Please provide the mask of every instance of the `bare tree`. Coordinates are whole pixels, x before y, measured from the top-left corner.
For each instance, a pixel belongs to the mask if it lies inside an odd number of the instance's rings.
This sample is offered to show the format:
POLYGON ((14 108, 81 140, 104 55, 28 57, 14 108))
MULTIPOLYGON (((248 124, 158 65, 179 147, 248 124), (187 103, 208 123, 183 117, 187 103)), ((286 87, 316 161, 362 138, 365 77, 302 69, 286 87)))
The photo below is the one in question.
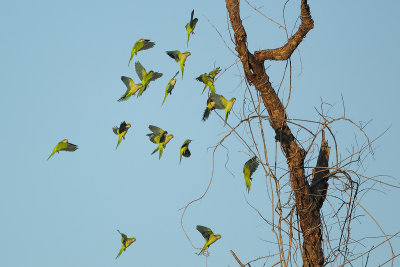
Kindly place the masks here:
MULTIPOLYGON (((272 85, 264 65, 265 61, 287 61, 291 67, 291 57, 309 31, 313 29, 314 23, 307 0, 300 0, 300 17, 301 23, 296 32, 288 38, 286 44, 278 48, 249 52, 246 31, 242 23, 239 0, 226 0, 226 6, 233 35, 232 41, 235 47, 236 55, 242 64, 244 75, 243 79, 246 85, 242 109, 241 119, 237 125, 231 127, 230 132, 219 141, 213 152, 231 135, 235 134, 252 154, 256 155, 266 175, 272 210, 271 218, 267 218, 252 205, 248 203, 271 228, 275 236, 278 250, 276 254, 258 258, 243 263, 235 253, 231 250, 233 256, 240 266, 251 266, 252 263, 262 259, 277 258, 271 265, 287 266, 292 264, 306 266, 345 265, 364 257, 368 263, 369 252, 386 243, 390 249, 391 256, 388 261, 392 264, 397 256, 389 240, 399 234, 387 235, 377 222, 359 202, 360 196, 372 189, 366 182, 378 183, 385 186, 399 188, 376 178, 364 175, 362 167, 364 159, 373 153, 372 145, 374 141, 369 138, 364 129, 366 125, 358 124, 346 117, 344 101, 341 116, 330 117, 330 105, 322 102, 318 111, 319 120, 291 119, 286 111, 290 95, 285 106, 272 85), (363 240, 351 238, 351 223, 357 216, 356 209, 361 209, 377 226, 381 233, 382 241, 372 248, 359 251, 353 248, 363 240), (356 143, 344 156, 340 153, 335 135, 331 128, 338 122, 343 122, 353 127, 363 139, 361 144, 356 143), (275 133, 275 151, 274 155, 268 150, 263 124, 266 119, 275 133), (278 166, 277 159, 280 150, 288 166, 278 166), (334 160, 330 159, 332 149, 328 144, 328 138, 334 145, 334 160), (245 136, 237 131, 240 126, 246 127, 245 136), (284 177, 289 177, 289 183, 285 182, 284 177), (323 211, 324 203, 326 207, 323 211)), ((204 194, 186 205, 182 215, 182 221, 185 212, 189 205, 205 196, 211 184, 212 178, 204 194)), ((287 28, 270 19, 284 29, 289 36, 287 28)), ((190 241, 181 221, 183 230, 190 241)), ((262 12, 253 7, 258 13, 262 12)))

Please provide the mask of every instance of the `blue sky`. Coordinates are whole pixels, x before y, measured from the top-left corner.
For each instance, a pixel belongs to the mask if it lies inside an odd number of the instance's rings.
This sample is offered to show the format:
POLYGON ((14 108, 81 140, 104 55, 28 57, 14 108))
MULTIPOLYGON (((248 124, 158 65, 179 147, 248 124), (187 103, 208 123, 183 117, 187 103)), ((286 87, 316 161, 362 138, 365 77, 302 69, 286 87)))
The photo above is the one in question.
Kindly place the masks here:
MULTIPOLYGON (((202 1, 158 1, 151 4, 135 1, 9 1, 0 4, 0 28, 2 33, 0 55, 0 116, 3 126, 0 142, 0 200, 1 222, 0 266, 163 266, 205 266, 205 257, 198 257, 182 232, 180 224, 181 207, 204 192, 211 176, 212 147, 229 131, 214 112, 206 122, 200 121, 207 97, 201 94, 202 85, 193 79, 217 65, 226 70, 236 59, 207 20, 207 17, 218 29, 229 46, 233 48, 227 29, 227 14, 224 1, 202 1), (142 96, 122 103, 116 101, 126 90, 119 76, 129 76, 138 81, 133 65, 127 66, 132 46, 139 38, 147 38, 157 43, 153 49, 141 52, 136 57, 146 68, 161 72, 165 75, 152 84, 142 96), (178 69, 178 65, 164 53, 168 50, 189 50, 192 54, 187 61, 183 81, 179 75, 173 92, 161 108, 166 85, 178 69), (176 136, 168 145, 161 160, 151 153, 155 148, 146 136, 149 124, 157 125, 176 136), (80 148, 75 152, 58 154, 46 161, 54 146, 65 137, 80 148), (115 147, 117 140, 111 129, 125 120, 133 126, 116 152, 115 147), (118 230, 138 239, 116 262, 115 258, 121 246, 118 230), (185 27, 193 8, 199 21, 187 49, 185 27), (189 138, 194 140, 191 144, 192 157, 179 163, 179 149, 184 140, 189 138)), ((398 68, 400 40, 398 34, 400 3, 393 0, 377 5, 372 0, 363 2, 311 1, 309 6, 316 25, 293 56, 292 92, 288 113, 290 118, 319 119, 315 109, 324 101, 333 104, 332 115, 341 115, 342 95, 346 105, 346 115, 356 122, 372 120, 366 130, 373 140, 389 127, 389 131, 375 143, 375 154, 365 162, 368 176, 389 175, 397 177, 397 153, 400 147, 396 139, 400 134, 399 113, 398 68)), ((232 135, 224 144, 229 148, 229 158, 226 170, 227 153, 223 147, 216 151, 214 180, 206 197, 188 208, 184 220, 184 226, 194 244, 199 247, 205 243, 195 228, 196 224, 207 225, 223 238, 211 246, 208 266, 237 266, 229 251, 234 250, 243 262, 277 252, 273 245, 274 237, 269 226, 246 204, 242 168, 249 155, 247 149, 232 135)), ((242 0, 242 15, 251 51, 278 47, 286 41, 284 31, 257 13, 242 0)), ((399 232, 399 214, 391 207, 400 201, 398 191, 377 185, 376 189, 362 199, 363 204, 389 234, 399 232)), ((232 125, 239 120, 245 87, 240 82, 241 68, 232 67, 217 80, 215 89, 227 98, 235 96, 238 100, 229 119, 232 125)), ((271 216, 264 174, 260 169, 255 173, 252 190, 247 199, 267 217, 271 216)), ((354 141, 355 129, 339 123, 334 129, 341 143, 340 152, 344 155, 354 141)), ((251 1, 269 16, 282 23, 282 8, 285 1, 251 1)), ((378 227, 365 215, 354 226, 354 232, 368 236, 380 235, 378 227)), ((284 63, 266 62, 273 86, 279 85, 284 69, 284 63)), ((291 30, 299 13, 298 1, 290 1, 285 19, 291 30)), ((390 256, 387 246, 370 257, 371 267, 386 261, 390 256)), ((266 135, 272 153, 274 148, 274 134, 268 129, 266 135)), ((285 82, 280 97, 287 98, 288 86, 285 82)), ((394 249, 398 251, 399 241, 393 240, 394 249)), ((379 178, 397 184, 392 178, 379 178)))

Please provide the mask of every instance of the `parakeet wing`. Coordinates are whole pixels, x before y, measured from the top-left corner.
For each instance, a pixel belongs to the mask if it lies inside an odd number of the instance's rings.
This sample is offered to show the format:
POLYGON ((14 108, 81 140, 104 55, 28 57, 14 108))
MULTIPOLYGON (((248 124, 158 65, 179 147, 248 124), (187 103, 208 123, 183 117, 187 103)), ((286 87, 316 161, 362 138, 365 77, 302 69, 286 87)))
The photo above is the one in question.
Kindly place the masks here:
POLYGON ((145 77, 144 73, 146 73, 146 71, 144 67, 143 67, 139 61, 138 60, 135 64, 135 69, 138 76, 140 80, 143 80, 144 75, 145 77))
POLYGON ((208 241, 211 234, 213 234, 212 230, 206 227, 199 225, 197 225, 196 229, 200 232, 206 241, 208 241))
POLYGON ((124 83, 128 90, 127 90, 128 92, 131 88, 131 81, 133 84, 133 80, 129 77, 123 76, 121 76, 121 79, 124 83))
POLYGON ((192 20, 191 19, 190 26, 193 31, 198 21, 198 18, 196 18, 192 20))
POLYGON ((172 58, 177 62, 179 62, 179 54, 180 52, 176 50, 174 51, 168 51, 166 52, 167 54, 168 55, 172 58))
POLYGON ((116 135, 120 134, 118 132, 119 128, 120 127, 113 127, 113 131, 116 135))
POLYGON ((250 171, 250 176, 256 171, 259 165, 259 162, 257 161, 257 157, 254 156, 254 157, 250 159, 245 163, 245 167, 247 167, 250 171))
POLYGON ((213 106, 217 109, 223 109, 227 106, 226 105, 227 100, 221 95, 215 94, 211 94, 210 97, 211 101, 215 102, 215 106, 213 106))
POLYGON ((163 74, 162 73, 154 72, 153 73, 153 74, 151 78, 150 77, 149 82, 152 81, 154 81, 159 78, 162 77, 163 74))
POLYGON ((150 48, 154 47, 155 43, 150 41, 151 40, 145 39, 143 42, 143 48, 142 46, 141 50, 151 49, 150 48))
POLYGON ((65 151, 74 151, 78 149, 78 146, 75 145, 70 143, 67 143, 67 146, 65 148, 61 148, 60 150, 65 151))
POLYGON ((126 131, 127 125, 127 124, 124 120, 120 125, 119 129, 119 133, 121 133, 125 131, 126 131))
POLYGON ((158 127, 153 125, 149 125, 149 128, 156 136, 161 135, 164 131, 164 130, 158 127))

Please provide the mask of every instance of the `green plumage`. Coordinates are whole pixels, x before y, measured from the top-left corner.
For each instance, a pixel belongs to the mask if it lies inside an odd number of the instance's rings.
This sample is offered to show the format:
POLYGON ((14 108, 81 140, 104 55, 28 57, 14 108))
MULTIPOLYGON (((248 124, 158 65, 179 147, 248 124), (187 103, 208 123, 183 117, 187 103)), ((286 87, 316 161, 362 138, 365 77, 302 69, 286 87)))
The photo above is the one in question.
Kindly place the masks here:
POLYGON ((256 171, 259 165, 259 163, 256 156, 254 156, 245 163, 243 169, 244 177, 246 186, 248 193, 249 193, 251 186, 251 182, 253 173, 256 171))
POLYGON ((146 70, 141 64, 140 62, 136 62, 135 65, 135 69, 137 74, 139 78, 142 82, 140 83, 143 85, 139 90, 137 96, 137 97, 141 96, 143 92, 147 89, 151 81, 154 81, 159 78, 162 77, 163 74, 161 73, 155 72, 152 70, 148 72, 146 70))
POLYGON ((196 229, 201 233, 204 238, 206 242, 202 249, 198 254, 199 255, 203 254, 209 247, 212 244, 222 237, 218 234, 214 235, 211 229, 207 227, 199 225, 197 225, 196 229))
POLYGON ((122 247, 119 252, 117 256, 116 255, 116 259, 121 255, 123 251, 125 251, 127 247, 129 247, 132 243, 136 241, 136 238, 132 237, 133 238, 128 238, 126 234, 122 233, 118 230, 116 230, 120 233, 121 237, 122 247))
POLYGON ((154 47, 155 43, 154 42, 150 42, 150 40, 146 39, 139 39, 132 48, 131 53, 130 59, 128 65, 129 67, 131 60, 132 60, 134 55, 137 55, 138 52, 144 50, 150 49, 150 48, 154 47))
POLYGON ((132 95, 135 95, 138 90, 144 86, 141 84, 135 84, 131 78, 130 77, 122 76, 121 75, 121 79, 124 83, 127 88, 127 89, 124 95, 123 95, 117 100, 120 101, 125 101, 129 99, 132 95))
POLYGON ((59 151, 67 151, 71 152, 77 150, 78 148, 79 147, 75 145, 68 142, 68 139, 64 139, 58 143, 54 148, 51 154, 48 158, 47 160, 49 160, 56 152, 59 153, 59 151))
POLYGON ((229 114, 236 100, 236 98, 232 98, 229 102, 226 98, 221 95, 216 94, 212 92, 207 100, 207 106, 203 114, 203 116, 202 120, 204 121, 208 119, 210 112, 215 109, 225 109, 225 121, 224 119, 225 124, 226 124, 229 114))
POLYGON ((170 95, 172 94, 172 90, 173 90, 176 83, 176 78, 175 78, 178 74, 179 72, 179 70, 169 82, 166 88, 165 93, 164 99, 162 103, 162 105, 163 105, 169 93, 170 95))
POLYGON ((187 47, 188 45, 189 39, 191 34, 194 34, 194 30, 198 21, 198 18, 194 18, 194 10, 192 10, 191 15, 190 21, 185 27, 188 35, 187 40, 187 47))
POLYGON ((116 148, 117 149, 120 144, 123 138, 125 141, 125 136, 127 132, 131 126, 131 124, 127 123, 124 120, 120 125, 119 127, 115 126, 114 128, 113 126, 113 131, 117 136, 118 134, 118 142, 116 148))
POLYGON ((186 52, 182 53, 180 51, 176 50, 174 51, 166 51, 167 55, 174 59, 177 62, 179 62, 182 74, 182 79, 183 79, 185 63, 187 58, 188 57, 192 54, 190 52, 186 52))
POLYGON ((174 137, 172 134, 166 135, 169 133, 168 132, 156 126, 150 125, 149 124, 149 129, 153 132, 146 135, 148 136, 150 141, 158 145, 157 148, 150 154, 153 154, 159 151, 159 158, 160 160, 167 143, 174 137))
POLYGON ((181 147, 180 152, 180 164, 181 162, 182 156, 186 157, 190 157, 191 155, 191 153, 189 149, 189 144, 190 144, 192 140, 188 139, 187 140, 186 139, 181 147))

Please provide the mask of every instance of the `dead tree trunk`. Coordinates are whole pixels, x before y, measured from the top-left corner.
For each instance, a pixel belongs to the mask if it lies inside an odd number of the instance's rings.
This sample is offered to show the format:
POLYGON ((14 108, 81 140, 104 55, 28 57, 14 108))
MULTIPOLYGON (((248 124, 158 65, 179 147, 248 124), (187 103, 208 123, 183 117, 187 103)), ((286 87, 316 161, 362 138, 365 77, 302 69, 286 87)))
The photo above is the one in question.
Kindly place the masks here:
POLYGON ((242 63, 246 79, 250 85, 254 85, 256 89, 260 94, 270 118, 269 122, 276 134, 275 138, 280 144, 286 158, 290 174, 290 182, 295 198, 296 210, 300 220, 303 243, 302 252, 303 266, 323 266, 325 261, 322 243, 322 230, 320 210, 325 199, 328 186, 327 179, 323 179, 330 173, 327 169, 330 149, 323 135, 317 166, 314 168, 314 175, 311 187, 305 176, 304 165, 306 154, 305 150, 300 146, 287 123, 287 117, 285 109, 270 82, 264 66, 264 60, 288 60, 305 36, 314 26, 307 0, 301 0, 301 24, 298 30, 288 41, 285 45, 279 48, 257 51, 253 54, 248 50, 247 43, 247 36, 240 17, 240 13, 239 0, 226 0, 226 5, 234 34, 236 49, 238 56, 242 63))

